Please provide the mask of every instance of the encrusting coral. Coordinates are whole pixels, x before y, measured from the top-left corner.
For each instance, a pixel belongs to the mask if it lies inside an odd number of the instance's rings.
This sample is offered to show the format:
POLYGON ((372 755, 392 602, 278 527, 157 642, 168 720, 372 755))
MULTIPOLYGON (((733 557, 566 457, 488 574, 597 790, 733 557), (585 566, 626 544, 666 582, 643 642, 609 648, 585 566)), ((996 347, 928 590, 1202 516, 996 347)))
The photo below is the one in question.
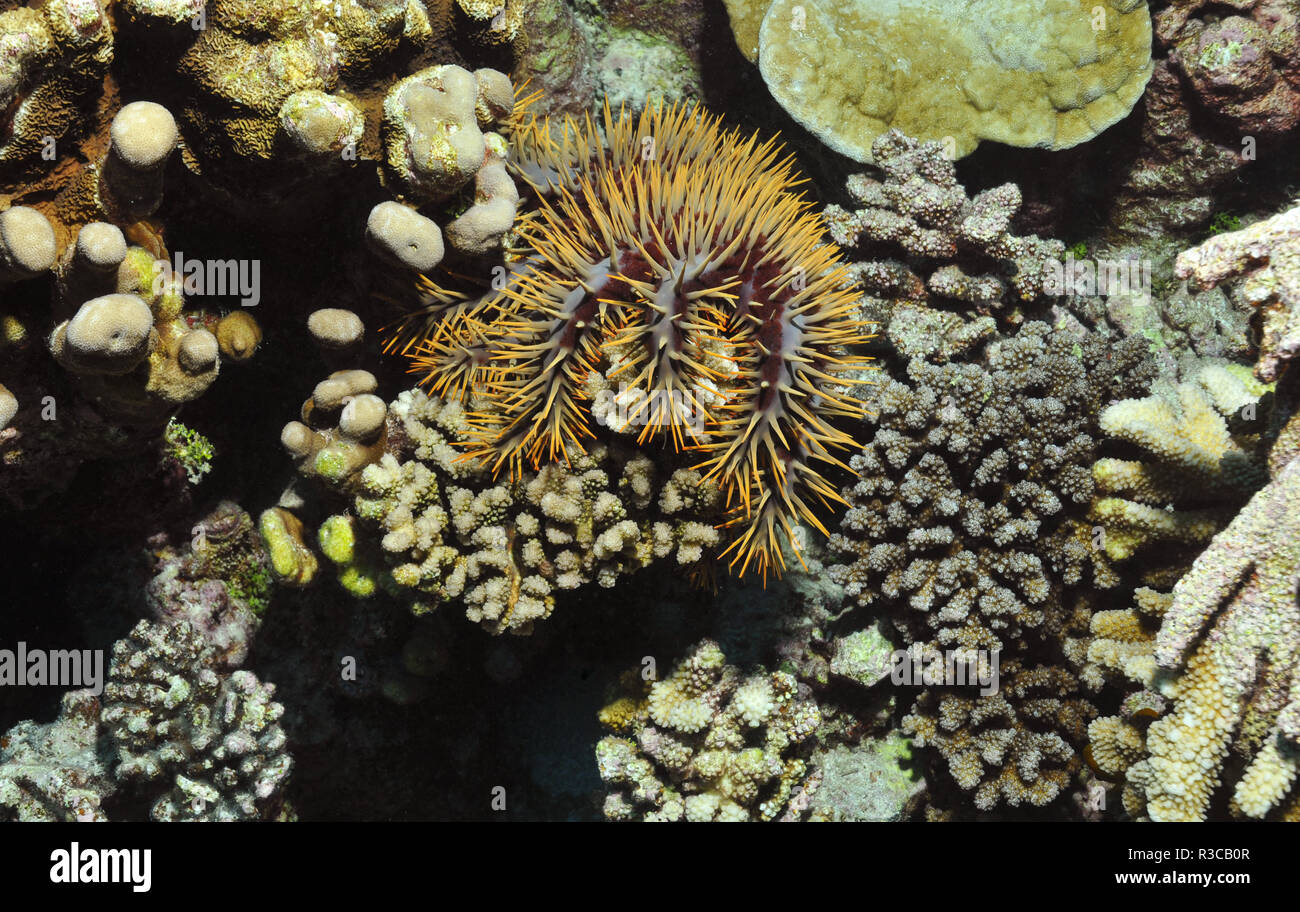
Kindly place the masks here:
POLYGON ((777 144, 723 130, 719 120, 689 108, 654 105, 637 117, 605 110, 602 139, 594 122, 533 123, 515 132, 515 166, 537 196, 537 206, 516 225, 519 248, 500 287, 479 298, 425 282, 421 308, 407 314, 394 329, 387 349, 412 355, 412 367, 438 395, 461 399, 471 387, 487 399, 473 406, 468 452, 496 471, 521 472, 575 459, 597 438, 588 414, 589 382, 601 376, 637 398, 624 424, 640 428, 639 442, 662 440, 700 455, 688 464, 725 489, 734 530, 726 552, 742 574, 753 565, 763 575, 784 565, 779 545, 801 521, 823 529, 815 508, 838 498, 819 467, 840 464, 835 454, 853 442, 831 419, 858 415, 857 402, 838 391, 866 364, 845 348, 869 338, 869 328, 852 315, 855 296, 820 223, 798 193, 790 159, 780 160, 777 144))
POLYGON ((0 819, 23 821, 95 821, 107 819, 101 807, 105 798, 116 790, 99 739, 100 700, 89 690, 75 690, 64 693, 59 716, 54 722, 43 725, 28 721, 20 723, 0 738, 0 819))
POLYGON ((641 682, 634 695, 622 697, 600 711, 600 722, 613 733, 595 745, 599 775, 612 789, 604 804, 604 815, 611 820, 732 821, 799 819, 801 803, 797 799, 812 776, 805 756, 822 718, 816 702, 802 694, 792 674, 758 670, 748 676, 729 664, 716 642, 706 640, 696 645, 663 681, 641 682))
POLYGON ((1218 235, 1179 255, 1175 264, 1175 275, 1200 288, 1209 288, 1234 279, 1230 293, 1257 310, 1262 333, 1255 375, 1270 383, 1278 378, 1285 366, 1300 350, 1300 204, 1285 211, 1240 230, 1218 235))
POLYGON ((789 114, 831 148, 860 162, 874 158, 873 140, 893 127, 924 140, 945 141, 953 158, 969 154, 981 139, 1060 150, 1084 142, 1124 117, 1139 99, 1151 73, 1151 20, 1144 0, 1041 0, 992 0, 955 6, 931 0, 849 0, 843 3, 826 0, 726 0, 740 50, 757 63, 768 89, 789 114))
POLYGON ((114 42, 113 27, 102 0, 49 0, 43 3, 0 11, 0 106, 5 128, 0 136, 0 175, 48 162, 49 153, 80 128, 84 109, 92 104, 112 60, 114 42))

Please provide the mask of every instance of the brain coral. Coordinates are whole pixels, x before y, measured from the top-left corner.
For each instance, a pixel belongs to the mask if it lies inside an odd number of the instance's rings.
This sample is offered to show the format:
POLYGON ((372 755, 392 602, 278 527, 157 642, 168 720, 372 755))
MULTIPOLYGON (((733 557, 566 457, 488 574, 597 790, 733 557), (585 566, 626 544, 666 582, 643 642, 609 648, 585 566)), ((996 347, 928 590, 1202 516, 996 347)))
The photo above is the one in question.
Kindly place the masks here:
POLYGON ((1088 140, 1126 115, 1140 96, 1151 73, 1151 20, 1143 0, 965 0, 776 0, 767 7, 749 0, 727 0, 740 49, 753 59, 755 34, 760 72, 776 100, 797 120, 830 147, 858 161, 870 161, 872 140, 893 126, 921 139, 945 141, 953 158, 971 153, 981 139, 1060 150, 1088 140))

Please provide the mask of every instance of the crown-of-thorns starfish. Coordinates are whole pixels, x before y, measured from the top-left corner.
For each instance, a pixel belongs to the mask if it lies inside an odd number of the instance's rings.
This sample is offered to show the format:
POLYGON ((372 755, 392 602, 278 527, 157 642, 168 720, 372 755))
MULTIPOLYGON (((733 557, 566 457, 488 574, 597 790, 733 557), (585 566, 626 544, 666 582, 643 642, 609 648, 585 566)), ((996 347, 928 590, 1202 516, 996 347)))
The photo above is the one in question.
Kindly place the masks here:
POLYGON ((841 499, 822 471, 856 443, 832 421, 861 416, 860 402, 846 393, 870 361, 848 351, 871 336, 871 327, 855 317, 856 295, 819 218, 796 189, 801 182, 776 142, 722 129, 719 120, 690 107, 660 105, 634 116, 604 108, 603 133, 592 119, 521 122, 513 138, 515 172, 532 187, 538 206, 517 220, 506 281, 480 298, 451 292, 422 276, 425 307, 407 316, 390 338, 388 349, 405 353, 432 392, 461 399, 477 394, 470 457, 484 460, 496 472, 565 460, 595 436, 586 381, 594 370, 646 394, 637 398, 639 442, 667 440, 676 451, 697 455, 697 468, 727 491, 730 565, 742 575, 752 567, 762 574, 785 568, 780 545, 804 521, 826 534, 816 510, 841 499))

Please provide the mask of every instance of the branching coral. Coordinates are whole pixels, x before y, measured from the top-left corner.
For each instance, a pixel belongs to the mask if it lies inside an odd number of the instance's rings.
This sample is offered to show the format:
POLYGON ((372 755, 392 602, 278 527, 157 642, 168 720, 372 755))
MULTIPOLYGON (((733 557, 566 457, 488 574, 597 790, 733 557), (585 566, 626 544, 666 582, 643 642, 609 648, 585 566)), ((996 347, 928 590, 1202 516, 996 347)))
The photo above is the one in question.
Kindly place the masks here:
POLYGON ((720 538, 713 525, 721 512, 721 491, 686 468, 664 476, 650 459, 624 444, 597 445, 564 465, 551 463, 509 481, 494 482, 483 467, 462 460, 455 445, 470 432, 466 414, 459 405, 427 397, 418 390, 402 394, 389 409, 408 447, 386 455, 360 472, 353 510, 362 522, 380 527, 380 546, 393 584, 414 599, 417 612, 450 600, 462 600, 468 616, 493 632, 525 633, 554 609, 554 593, 594 582, 609 589, 623 576, 661 559, 685 567, 696 565, 720 538))
POLYGON ((1006 681, 1002 693, 978 697, 950 689, 923 693, 908 724, 920 741, 939 747, 960 787, 973 791, 978 806, 987 808, 998 802, 1042 804, 1058 795, 1090 712, 1068 663, 1063 634, 1083 634, 1069 591, 1089 581, 1104 588, 1118 581, 1104 554, 1094 550, 1087 513, 1095 492, 1090 470, 1098 440, 1097 415, 1109 397, 1145 389, 1146 365, 1136 342, 1110 348, 1094 336, 1081 340, 1031 321, 1014 337, 988 345, 987 365, 908 363, 908 380, 882 384, 874 405, 880 412, 874 439, 850 463, 860 479, 843 493, 851 505, 830 545, 850 562, 831 571, 858 603, 889 615, 907 643, 933 650, 1000 650, 1006 681))
POLYGON ((1300 464, 1293 460, 1255 497, 1205 551, 1177 586, 1155 643, 1155 663, 1167 674, 1177 674, 1162 690, 1174 702, 1171 714, 1151 724, 1146 737, 1147 757, 1129 769, 1128 782, 1142 793, 1146 814, 1157 820, 1204 820, 1213 802, 1224 798, 1219 788, 1230 788, 1230 812, 1248 818, 1300 816, 1300 799, 1295 788, 1300 765, 1300 611, 1296 595, 1300 572, 1300 464))
POLYGON ((953 780, 961 789, 971 792, 974 807, 987 811, 1001 804, 1043 806, 1053 801, 1066 787, 1079 762, 1074 746, 1082 741, 1088 723, 1097 710, 1079 695, 1079 683, 1066 669, 1056 666, 1023 667, 1018 661, 1002 662, 1000 692, 981 696, 932 690, 922 694, 902 722, 903 731, 912 735, 918 747, 933 746, 945 760, 953 780))
POLYGON ((89 821, 106 819, 102 809, 103 799, 115 790, 99 740, 100 700, 90 690, 68 691, 63 697, 59 719, 43 726, 27 720, 6 732, 0 742, 0 819, 24 821, 89 821))
POLYGON ((259 818, 275 810, 274 804, 293 765, 279 723, 284 707, 272 701, 275 686, 260 683, 251 671, 217 672, 212 650, 186 621, 157 625, 142 621, 116 645, 100 716, 117 750, 116 776, 124 781, 165 782, 171 787, 152 807, 154 819, 246 820, 259 818))
POLYGON ((516 227, 521 248, 500 288, 480 298, 455 295, 428 282, 425 307, 402 320, 388 348, 414 353, 413 366, 439 394, 462 398, 472 387, 489 400, 474 410, 471 452, 497 472, 573 460, 595 436, 588 413, 586 381, 599 372, 641 394, 630 421, 642 428, 641 440, 668 438, 676 449, 702 453, 697 467, 726 490, 735 532, 727 552, 742 573, 753 564, 762 574, 783 564, 779 543, 800 521, 823 528, 814 510, 837 496, 820 471, 853 441, 832 419, 859 413, 855 402, 828 385, 863 365, 842 348, 866 338, 867 328, 856 320, 846 274, 807 203, 794 192, 797 177, 774 143, 722 130, 719 120, 687 108, 652 106, 639 117, 605 111, 603 142, 594 122, 533 123, 516 137, 518 167, 540 200, 516 227))
POLYGON ((1054 609, 1061 584, 1079 584, 1096 561, 1097 582, 1106 586, 1112 579, 1106 562, 1092 550, 1085 514, 1095 492, 1090 470, 1096 446, 1096 416, 1103 402, 1119 391, 1143 389, 1142 354, 1135 344, 1111 350, 1093 338, 1081 343, 1040 323, 1027 323, 1014 338, 989 345, 987 367, 975 364, 934 365, 915 359, 908 364, 908 384, 898 379, 882 385, 873 405, 880 411, 875 437, 851 463, 860 480, 843 492, 850 505, 831 546, 852 560, 835 571, 861 605, 898 604, 897 624, 909 642, 935 640, 944 647, 994 648, 1044 623, 1044 610, 1054 609))
POLYGON ((652 682, 639 694, 620 698, 600 711, 601 723, 616 733, 602 739, 595 748, 600 777, 613 788, 604 805, 605 816, 612 820, 715 821, 771 820, 787 811, 810 772, 801 748, 822 722, 816 702, 801 695, 795 678, 785 672, 744 674, 727 664, 716 642, 701 641, 665 680, 652 682))
POLYGON ((1093 517, 1104 529, 1103 548, 1112 561, 1126 561, 1139 550, 1161 542, 1203 545, 1230 519, 1234 509, 1264 481, 1264 469, 1257 451, 1267 417, 1259 400, 1269 389, 1251 377, 1248 368, 1206 360, 1189 372, 1189 378, 1176 385, 1166 382, 1158 384, 1150 397, 1120 401, 1105 408, 1099 426, 1108 437, 1137 450, 1143 459, 1102 458, 1092 467, 1099 495, 1093 506, 1093 517))
MULTIPOLYGON (((1002 317, 1014 319, 1017 307, 1047 294, 1060 293, 1052 288, 1065 248, 1061 242, 1013 234, 1010 225, 1022 201, 1016 184, 1006 184, 970 198, 957 179, 955 168, 938 142, 919 142, 893 129, 877 138, 872 147, 874 160, 883 172, 883 180, 862 173, 848 178, 848 192, 862 208, 850 211, 833 204, 822 213, 837 243, 862 255, 862 261, 850 264, 849 271, 869 295, 866 312, 885 320, 891 340, 906 347, 903 355, 930 354, 909 341, 908 329, 920 304, 946 304, 987 314, 1006 310, 1002 317), (905 319, 892 319, 901 305, 908 305, 905 319)), ((949 331, 970 335, 969 345, 992 332, 991 320, 984 326, 949 331)))

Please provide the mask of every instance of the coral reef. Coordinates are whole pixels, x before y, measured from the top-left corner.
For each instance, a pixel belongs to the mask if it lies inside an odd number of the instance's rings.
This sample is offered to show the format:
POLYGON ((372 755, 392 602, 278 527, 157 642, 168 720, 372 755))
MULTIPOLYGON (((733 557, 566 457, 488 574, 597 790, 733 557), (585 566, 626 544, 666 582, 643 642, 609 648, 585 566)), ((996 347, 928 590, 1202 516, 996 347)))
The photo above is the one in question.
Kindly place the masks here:
POLYGON ((882 172, 882 180, 862 173, 848 178, 848 192, 861 207, 851 211, 837 205, 828 205, 822 214, 836 242, 861 258, 847 269, 867 294, 863 307, 864 314, 885 324, 885 333, 904 357, 950 355, 989 336, 993 328, 991 319, 968 324, 925 312, 925 305, 954 307, 984 315, 996 313, 1005 320, 1019 321, 1019 308, 1048 294, 1059 294, 1060 262, 1066 247, 1058 241, 1014 234, 1011 225, 1022 200, 1015 183, 984 191, 972 199, 957 180, 956 169, 937 142, 919 142, 893 129, 874 140, 872 157, 882 172), (919 330, 918 321, 936 325, 933 332, 919 330), (936 334, 945 342, 931 341, 936 334))
POLYGON ((250 516, 235 504, 226 500, 192 526, 186 547, 165 546, 156 551, 157 571, 146 586, 146 602, 155 620, 167 623, 185 621, 214 651, 213 663, 222 668, 235 668, 243 665, 253 636, 268 605, 272 581, 269 558, 250 516))
POLYGON ((603 142, 592 119, 551 128, 535 123, 517 132, 516 166, 539 196, 538 208, 524 216, 515 230, 521 246, 499 288, 478 299, 452 294, 427 281, 421 304, 396 327, 387 348, 413 354, 413 367, 439 395, 461 397, 472 387, 488 400, 475 408, 469 453, 497 471, 519 472, 573 459, 595 436, 585 403, 595 398, 587 383, 618 378, 625 417, 614 424, 640 427, 639 442, 667 438, 676 450, 698 450, 705 458, 693 465, 725 489, 732 512, 726 525, 736 528, 726 552, 740 572, 781 569, 780 541, 801 521, 823 529, 815 509, 836 498, 820 469, 853 442, 831 419, 858 414, 856 402, 838 391, 866 364, 846 348, 867 339, 870 328, 853 317, 854 294, 820 223, 797 192, 790 159, 780 160, 777 144, 723 130, 718 119, 684 107, 656 105, 635 117, 605 109, 603 142))
POLYGON ((602 739, 595 748, 601 778, 613 789, 604 802, 605 816, 611 820, 714 821, 771 820, 791 812, 796 820, 802 792, 812 782, 804 747, 821 721, 816 702, 801 695, 795 679, 785 672, 744 674, 726 661, 716 642, 699 642, 663 681, 645 682, 640 694, 620 698, 600 711, 601 723, 615 733, 602 739))
POLYGON ((1291 0, 1240 0, 1228 4, 1240 15, 1204 16, 1206 0, 1174 0, 1154 18, 1159 39, 1170 48, 1169 59, 1199 108, 1208 112, 1227 127, 1241 135, 1269 136, 1288 133, 1300 125, 1300 40, 1296 39, 1300 23, 1300 8, 1291 0))
MULTIPOLYGON (((54 198, 39 209, 17 205, 0 214, 0 282, 35 284, 52 271, 53 307, 34 307, 25 289, 0 307, 5 330, 3 371, 15 406, 0 436, 6 475, 5 497, 20 504, 47 495, 87 460, 104 456, 139 457, 140 450, 157 445, 176 410, 206 392, 219 375, 222 357, 241 362, 253 354, 260 331, 251 315, 233 319, 244 327, 238 351, 230 345, 230 319, 208 309, 186 309, 186 294, 214 292, 205 286, 205 263, 170 257, 160 235, 141 227, 162 201, 163 170, 177 143, 176 125, 168 109, 152 102, 138 101, 124 106, 110 119, 106 151, 68 175, 54 198), (228 339, 224 350, 217 332, 228 339)), ((220 292, 242 288, 236 280, 237 263, 218 263, 220 292)))
POLYGON ((931 364, 916 357, 907 364, 907 378, 881 384, 872 403, 878 414, 875 436, 849 464, 860 479, 842 492, 850 506, 830 546, 849 561, 830 570, 856 603, 890 617, 906 644, 919 646, 925 665, 946 651, 958 651, 972 679, 1001 653, 1002 691, 977 697, 950 686, 923 691, 904 725, 922 745, 935 745, 947 761, 954 780, 986 811, 1000 802, 1041 805, 1055 798, 1064 786, 1092 708, 1082 697, 1065 638, 1083 636, 1074 593, 1086 584, 1106 588, 1119 581, 1105 554, 1094 549, 1088 511, 1096 493, 1091 471, 1100 435, 1098 416, 1108 399, 1145 390, 1150 371, 1141 347, 1131 342, 1112 348, 1096 337, 1079 338, 1030 321, 1014 337, 987 344, 984 363, 931 364))
POLYGON ((788 113, 831 148, 860 162, 874 159, 873 140, 893 127, 926 141, 944 141, 952 158, 968 155, 981 140, 1062 150, 1090 139, 1126 115, 1141 95, 1151 73, 1151 22, 1144 0, 1110 0, 1104 3, 1058 0, 1032 4, 1016 0, 992 0, 955 9, 925 0, 822 2, 818 0, 776 0, 768 5, 750 0, 726 0, 741 51, 756 61, 770 91, 788 113))
POLYGON ((167 790, 154 804, 151 813, 157 820, 256 820, 276 811, 275 802, 293 765, 278 721, 284 708, 272 700, 275 686, 262 683, 248 670, 219 674, 211 647, 186 621, 163 624, 138 623, 127 638, 115 644, 100 718, 116 750, 115 777, 128 783, 162 783, 167 790))

